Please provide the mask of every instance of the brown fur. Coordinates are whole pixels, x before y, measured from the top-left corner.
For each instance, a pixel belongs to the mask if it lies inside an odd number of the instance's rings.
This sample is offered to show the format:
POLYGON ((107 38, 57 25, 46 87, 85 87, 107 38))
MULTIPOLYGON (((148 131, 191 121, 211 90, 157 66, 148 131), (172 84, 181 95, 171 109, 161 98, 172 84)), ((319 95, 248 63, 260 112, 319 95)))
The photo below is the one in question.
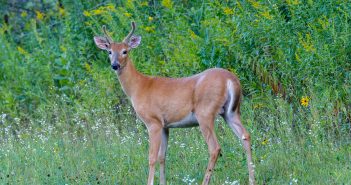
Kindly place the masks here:
MULTIPOLYGON (((150 145, 149 152, 149 173, 148 184, 153 184, 156 161, 160 161, 160 183, 165 185, 165 157, 167 148, 168 134, 168 125, 181 120, 191 113, 195 115, 197 121, 208 146, 210 157, 203 184, 208 184, 217 159, 220 152, 220 147, 217 141, 214 129, 214 120, 217 115, 221 114, 237 136, 242 140, 245 149, 247 153, 250 183, 255 185, 254 172, 251 156, 250 136, 241 123, 239 107, 241 92, 240 83, 237 77, 228 71, 220 68, 209 69, 194 76, 182 78, 167 78, 146 76, 137 71, 127 55, 120 54, 125 50, 130 50, 127 43, 123 42, 121 43, 113 43, 106 49, 112 51, 111 64, 116 61, 120 64, 121 68, 116 71, 119 80, 125 93, 129 97, 136 112, 148 129, 150 145), (227 110, 231 107, 234 110, 227 110)), ((96 40, 97 45, 102 43, 96 40)))

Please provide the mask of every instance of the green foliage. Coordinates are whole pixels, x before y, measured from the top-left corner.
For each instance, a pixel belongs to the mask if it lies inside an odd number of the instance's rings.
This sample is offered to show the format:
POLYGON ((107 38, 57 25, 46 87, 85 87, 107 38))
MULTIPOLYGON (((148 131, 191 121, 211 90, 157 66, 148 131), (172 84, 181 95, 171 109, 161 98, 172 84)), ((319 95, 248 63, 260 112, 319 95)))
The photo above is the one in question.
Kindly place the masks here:
MULTIPOLYGON (((244 92, 242 111, 243 121, 252 135, 254 157, 258 183, 275 184, 298 183, 335 184, 350 183, 348 171, 350 167, 351 71, 350 11, 351 5, 348 1, 311 1, 303 2, 298 0, 274 1, 197 1, 179 0, 146 1, 140 0, 96 1, 36 0, 22 3, 12 2, 1 2, 0 41, 0 159, 0 182, 13 184, 71 183, 90 184, 98 181, 104 184, 119 183, 144 183, 147 175, 147 135, 141 122, 137 120, 132 109, 108 63, 107 54, 96 48, 93 42, 93 36, 102 34, 101 26, 106 24, 110 35, 118 42, 128 33, 132 19, 138 24, 136 34, 142 36, 141 45, 130 54, 138 70, 148 75, 179 77, 192 75, 212 67, 220 67, 228 69, 240 78, 244 92)), ((186 183, 191 184, 200 183, 207 160, 206 148, 199 132, 195 129, 175 131, 171 135, 168 174, 168 182, 176 184, 186 183)), ((219 124, 217 129, 224 156, 219 159, 213 179, 214 184, 228 184, 236 180, 243 184, 247 184, 247 173, 242 149, 227 127, 219 124)))

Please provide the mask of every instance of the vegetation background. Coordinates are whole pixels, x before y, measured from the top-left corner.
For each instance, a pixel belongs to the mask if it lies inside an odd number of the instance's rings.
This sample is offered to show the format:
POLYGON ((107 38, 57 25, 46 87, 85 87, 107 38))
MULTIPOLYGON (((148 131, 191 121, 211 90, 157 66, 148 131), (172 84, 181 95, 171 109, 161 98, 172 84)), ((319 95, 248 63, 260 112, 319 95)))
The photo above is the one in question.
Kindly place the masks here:
MULTIPOLYGON (((252 137, 252 146, 258 184, 351 184, 351 2, 347 0, 275 0, 267 1, 245 0, 222 1, 218 0, 164 0, 160 1, 128 0, 107 1, 89 0, 31 0, 0 0, 0 184, 145 184, 147 179, 148 161, 148 136, 142 122, 137 119, 118 82, 116 75, 110 68, 107 55, 93 44, 93 35, 102 35, 101 26, 105 24, 115 40, 119 41, 128 33, 132 19, 138 23, 137 34, 142 36, 142 44, 130 54, 138 70, 145 74, 172 77, 181 77, 191 75, 212 67, 220 67, 228 69, 239 77, 243 85, 242 118, 252 137)), ((171 130, 170 142, 167 158, 167 184, 200 184, 207 164, 207 148, 198 128, 171 130)), ((222 155, 219 159, 212 180, 212 184, 249 184, 244 151, 239 141, 219 118, 216 129, 222 148, 222 155)))

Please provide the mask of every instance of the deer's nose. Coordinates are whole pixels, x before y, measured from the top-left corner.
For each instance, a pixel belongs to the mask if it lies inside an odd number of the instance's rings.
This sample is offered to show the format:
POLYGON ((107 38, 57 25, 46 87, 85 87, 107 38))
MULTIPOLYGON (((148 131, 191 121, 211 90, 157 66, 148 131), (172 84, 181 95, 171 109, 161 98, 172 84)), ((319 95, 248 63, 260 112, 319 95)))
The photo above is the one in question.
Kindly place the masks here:
POLYGON ((112 64, 111 66, 113 70, 118 70, 120 68, 120 64, 116 63, 117 64, 112 64))

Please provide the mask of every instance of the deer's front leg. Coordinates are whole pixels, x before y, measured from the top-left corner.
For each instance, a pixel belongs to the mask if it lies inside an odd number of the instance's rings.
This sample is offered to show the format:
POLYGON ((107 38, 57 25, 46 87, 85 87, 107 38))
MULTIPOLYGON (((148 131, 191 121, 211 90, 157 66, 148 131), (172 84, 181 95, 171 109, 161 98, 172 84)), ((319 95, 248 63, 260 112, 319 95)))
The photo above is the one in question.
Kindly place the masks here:
POLYGON ((165 165, 166 154, 168 142, 169 133, 169 129, 164 128, 163 130, 162 128, 162 135, 161 137, 162 139, 158 155, 158 159, 160 164, 160 184, 162 185, 166 185, 165 165))
POLYGON ((160 146, 162 137, 162 132, 163 130, 162 125, 154 122, 148 125, 149 139, 149 170, 148 185, 153 185, 154 180, 155 168, 159 151, 160 146))

